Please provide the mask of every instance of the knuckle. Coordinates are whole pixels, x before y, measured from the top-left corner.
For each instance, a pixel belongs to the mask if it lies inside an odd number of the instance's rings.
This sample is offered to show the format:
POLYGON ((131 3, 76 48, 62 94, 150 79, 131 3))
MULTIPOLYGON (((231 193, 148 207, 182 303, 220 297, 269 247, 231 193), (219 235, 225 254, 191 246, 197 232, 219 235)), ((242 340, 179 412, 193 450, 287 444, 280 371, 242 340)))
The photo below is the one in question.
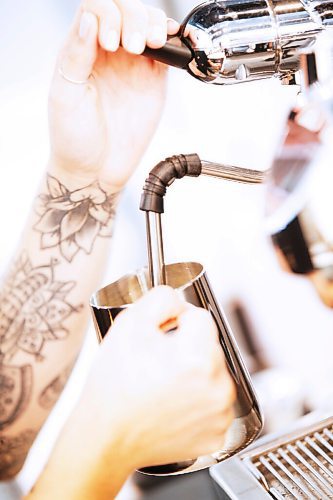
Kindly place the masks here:
POLYGON ((134 325, 135 325, 137 316, 135 309, 130 308, 128 309, 124 309, 119 312, 116 317, 113 323, 112 327, 122 328, 125 329, 125 327, 130 328, 134 325))
POLYGON ((213 438, 212 446, 214 451, 218 451, 222 449, 224 444, 224 440, 225 432, 222 432, 216 436, 214 440, 213 438))
POLYGON ((113 4, 113 8, 108 12, 107 19, 108 24, 112 25, 113 27, 116 23, 118 26, 121 22, 121 14, 117 6, 113 4))
POLYGON ((73 66, 77 65, 79 59, 80 53, 80 52, 76 46, 72 46, 70 50, 68 50, 66 56, 63 61, 62 64, 63 65, 72 67, 73 66))
POLYGON ((231 410, 226 413, 225 412, 221 418, 220 433, 220 438, 222 435, 223 439, 231 426, 234 419, 234 412, 231 410))
POLYGON ((209 441, 207 444, 206 449, 206 454, 210 454, 215 453, 223 448, 223 439, 220 434, 220 436, 213 436, 209 441))
POLYGON ((94 12, 98 16, 101 21, 106 21, 114 23, 115 21, 120 20, 120 12, 118 6, 113 1, 101 0, 86 0, 84 3, 84 10, 88 10, 94 12))
POLYGON ((179 301, 180 299, 178 293, 172 287, 164 285, 153 288, 150 292, 149 290, 148 295, 152 296, 153 297, 157 300, 163 301, 164 302, 168 302, 176 300, 179 301))
POLYGON ((222 413, 221 412, 216 415, 215 421, 212 420, 211 427, 212 436, 220 446, 233 421, 234 415, 230 409, 230 411, 222 413))
POLYGON ((236 387, 234 382, 231 377, 229 373, 228 373, 227 377, 227 381, 228 387, 229 398, 233 400, 236 398, 236 387))
POLYGON ((221 415, 225 415, 229 412, 233 412, 233 406, 236 400, 237 395, 235 386, 233 382, 229 380, 223 380, 216 384, 213 384, 210 397, 213 405, 215 400, 215 414, 221 415))
POLYGON ((231 402, 234 403, 236 400, 237 396, 237 392, 236 387, 233 381, 230 378, 230 395, 229 397, 231 402))
POLYGON ((237 393, 235 385, 230 376, 228 376, 224 383, 223 393, 224 395, 224 406, 227 407, 231 407, 235 401, 236 399, 237 393))
POLYGON ((82 10, 91 10, 96 13, 98 14, 99 13, 106 8, 107 8, 107 4, 109 4, 112 2, 107 2, 104 0, 84 0, 82 4, 82 10))
POLYGON ((211 360, 212 371, 211 375, 215 382, 222 384, 224 383, 225 379, 229 377, 229 373, 226 367, 226 362, 224 354, 222 351, 221 347, 217 346, 210 352, 211 360))
POLYGON ((150 17, 154 20, 152 21, 163 23, 167 21, 167 17, 165 13, 162 9, 155 7, 149 7, 149 11, 150 17))
POLYGON ((213 323, 213 320, 210 313, 206 310, 202 308, 198 307, 194 307, 188 312, 191 317, 193 321, 193 325, 196 326, 197 331, 198 330, 203 330, 201 329, 206 328, 210 330, 213 323))
POLYGON ((145 6, 140 2, 136 0, 132 1, 128 1, 122 2, 121 9, 124 14, 124 17, 130 16, 133 20, 134 18, 137 24, 145 22, 148 22, 148 10, 146 6, 145 6))
POLYGON ((206 350, 207 354, 205 358, 207 366, 207 371, 212 381, 219 380, 221 376, 223 377, 225 373, 225 359, 221 347, 214 345, 212 349, 209 345, 206 350))

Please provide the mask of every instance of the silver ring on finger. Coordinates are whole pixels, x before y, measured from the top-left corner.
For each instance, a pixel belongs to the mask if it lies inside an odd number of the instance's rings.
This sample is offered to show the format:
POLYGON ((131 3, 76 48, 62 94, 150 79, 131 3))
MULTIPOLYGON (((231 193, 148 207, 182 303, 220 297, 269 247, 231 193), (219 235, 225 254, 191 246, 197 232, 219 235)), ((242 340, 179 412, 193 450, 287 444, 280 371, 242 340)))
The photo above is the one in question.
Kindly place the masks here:
POLYGON ((80 85, 84 85, 88 83, 90 79, 93 75, 91 73, 88 78, 84 80, 77 80, 72 78, 65 74, 65 73, 61 65, 58 67, 58 71, 61 77, 68 82, 73 84, 80 85))

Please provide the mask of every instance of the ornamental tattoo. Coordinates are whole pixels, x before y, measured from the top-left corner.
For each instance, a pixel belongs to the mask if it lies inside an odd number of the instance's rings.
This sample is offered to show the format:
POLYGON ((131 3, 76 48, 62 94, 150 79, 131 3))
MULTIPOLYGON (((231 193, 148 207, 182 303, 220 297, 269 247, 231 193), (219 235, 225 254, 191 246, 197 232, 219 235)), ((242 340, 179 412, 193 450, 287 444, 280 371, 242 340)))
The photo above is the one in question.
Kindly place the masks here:
POLYGON ((37 433, 31 430, 27 430, 14 437, 0 436, 0 480, 7 480, 17 474, 21 468, 25 460, 28 451, 37 433))
POLYGON ((83 188, 71 192, 54 177, 48 175, 47 182, 48 194, 39 195, 39 202, 36 211, 40 218, 34 229, 41 233, 41 249, 59 247, 61 255, 70 263, 77 253, 81 250, 87 254, 91 253, 97 237, 111 237, 116 203, 119 194, 108 195, 101 188, 97 181, 83 188))
POLYGON ((65 370, 61 373, 44 388, 39 397, 38 400, 41 407, 49 411, 54 405, 58 399, 65 386, 69 376, 72 370, 74 362, 65 368, 65 370))
POLYGON ((32 369, 30 365, 19 367, 0 365, 0 431, 2 430, 16 420, 25 409, 29 401, 32 388, 32 369))
POLYGON ((65 339, 69 333, 65 325, 65 320, 72 314, 80 310, 71 305, 67 298, 68 293, 74 288, 75 282, 64 282, 55 280, 55 269, 58 263, 54 258, 48 264, 34 267, 25 252, 18 260, 4 285, 0 294, 0 430, 12 423, 24 410, 30 398, 32 389, 32 368, 29 364, 19 367, 10 365, 10 362, 15 355, 23 352, 34 356, 37 361, 43 360, 42 352, 45 342, 65 339))

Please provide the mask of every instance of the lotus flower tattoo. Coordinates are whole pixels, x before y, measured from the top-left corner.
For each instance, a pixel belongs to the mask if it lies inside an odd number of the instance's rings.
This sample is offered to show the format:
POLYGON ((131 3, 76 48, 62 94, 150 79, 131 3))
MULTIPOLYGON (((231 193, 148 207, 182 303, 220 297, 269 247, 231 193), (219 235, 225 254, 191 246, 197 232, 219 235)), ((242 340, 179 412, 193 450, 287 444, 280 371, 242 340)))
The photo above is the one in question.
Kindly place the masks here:
POLYGON ((40 195, 38 206, 36 210, 40 218, 34 229, 41 233, 41 249, 59 247, 61 254, 69 263, 81 249, 87 254, 91 254, 96 237, 111 237, 113 222, 115 214, 115 206, 118 194, 107 195, 96 182, 77 190, 71 192, 53 176, 47 177, 48 194, 40 195))

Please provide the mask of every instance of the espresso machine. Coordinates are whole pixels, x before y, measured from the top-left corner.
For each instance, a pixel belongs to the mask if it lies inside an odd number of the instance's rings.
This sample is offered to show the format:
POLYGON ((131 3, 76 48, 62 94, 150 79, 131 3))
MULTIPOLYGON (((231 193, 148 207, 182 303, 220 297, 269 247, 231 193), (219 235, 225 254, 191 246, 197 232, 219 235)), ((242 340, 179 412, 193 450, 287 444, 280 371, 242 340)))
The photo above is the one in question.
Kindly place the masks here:
POLYGON ((189 74, 203 82, 215 84, 232 84, 277 76, 284 83, 293 82, 295 73, 299 70, 298 50, 311 43, 319 33, 332 26, 333 22, 332 3, 326 0, 217 0, 205 2, 193 9, 183 21, 179 34, 168 41, 165 46, 157 50, 147 48, 144 54, 164 63, 187 70, 189 74))
MULTIPOLYGON (((332 105, 333 101, 333 40, 331 36, 321 36, 314 44, 302 50, 300 61, 304 93, 291 111, 286 124, 284 141, 276 155, 266 181, 266 228, 283 270, 306 278, 312 283, 319 298, 326 307, 332 308, 332 245, 331 226, 332 201, 330 191, 332 185, 333 129, 332 105)), ((283 432, 266 435, 238 456, 211 469, 210 473, 215 482, 217 498, 234 500, 295 499, 333 499, 333 422, 332 411, 326 412, 315 411, 296 421, 283 432)))
MULTIPOLYGON (((175 180, 187 176, 205 175, 248 184, 267 182, 267 228, 282 263, 292 272, 306 275, 313 283, 325 305, 333 306, 331 295, 332 269, 330 232, 322 232, 318 203, 308 202, 312 195, 311 173, 316 173, 323 149, 329 144, 331 101, 327 85, 332 67, 332 45, 326 40, 324 45, 316 43, 317 38, 332 22, 331 2, 309 1, 279 1, 271 2, 226 1, 207 2, 196 8, 184 21, 180 34, 159 50, 146 49, 147 56, 186 70, 194 77, 207 83, 220 84, 232 84, 274 76, 280 78, 283 83, 295 83, 298 75, 302 76, 306 102, 311 103, 302 114, 297 104, 291 112, 286 127, 286 139, 270 170, 265 172, 206 161, 194 154, 174 156, 161 162, 151 172, 145 184, 140 207, 146 214, 148 257, 148 269, 123 278, 99 291, 92 297, 91 304, 96 329, 101 339, 107 332, 117 314, 152 286, 165 283, 182 290, 187 300, 211 311, 219 329, 221 343, 231 373, 239 383, 236 417, 242 424, 240 428, 236 422, 230 434, 230 448, 218 451, 210 457, 198 457, 185 463, 171 464, 142 471, 148 474, 167 475, 195 471, 219 462, 210 472, 221 494, 222 489, 231 499, 290 498, 333 498, 333 417, 323 419, 313 416, 300 423, 286 436, 267 436, 260 442, 243 451, 258 435, 263 421, 256 397, 226 320, 219 310, 202 267, 196 263, 165 264, 164 257, 161 215, 164 211, 163 199, 167 190, 175 180), (245 439, 238 441, 242 427, 245 439), (235 454, 239 455, 224 461, 235 454)), ((316 188, 320 190, 320 183, 315 183, 316 188)))

